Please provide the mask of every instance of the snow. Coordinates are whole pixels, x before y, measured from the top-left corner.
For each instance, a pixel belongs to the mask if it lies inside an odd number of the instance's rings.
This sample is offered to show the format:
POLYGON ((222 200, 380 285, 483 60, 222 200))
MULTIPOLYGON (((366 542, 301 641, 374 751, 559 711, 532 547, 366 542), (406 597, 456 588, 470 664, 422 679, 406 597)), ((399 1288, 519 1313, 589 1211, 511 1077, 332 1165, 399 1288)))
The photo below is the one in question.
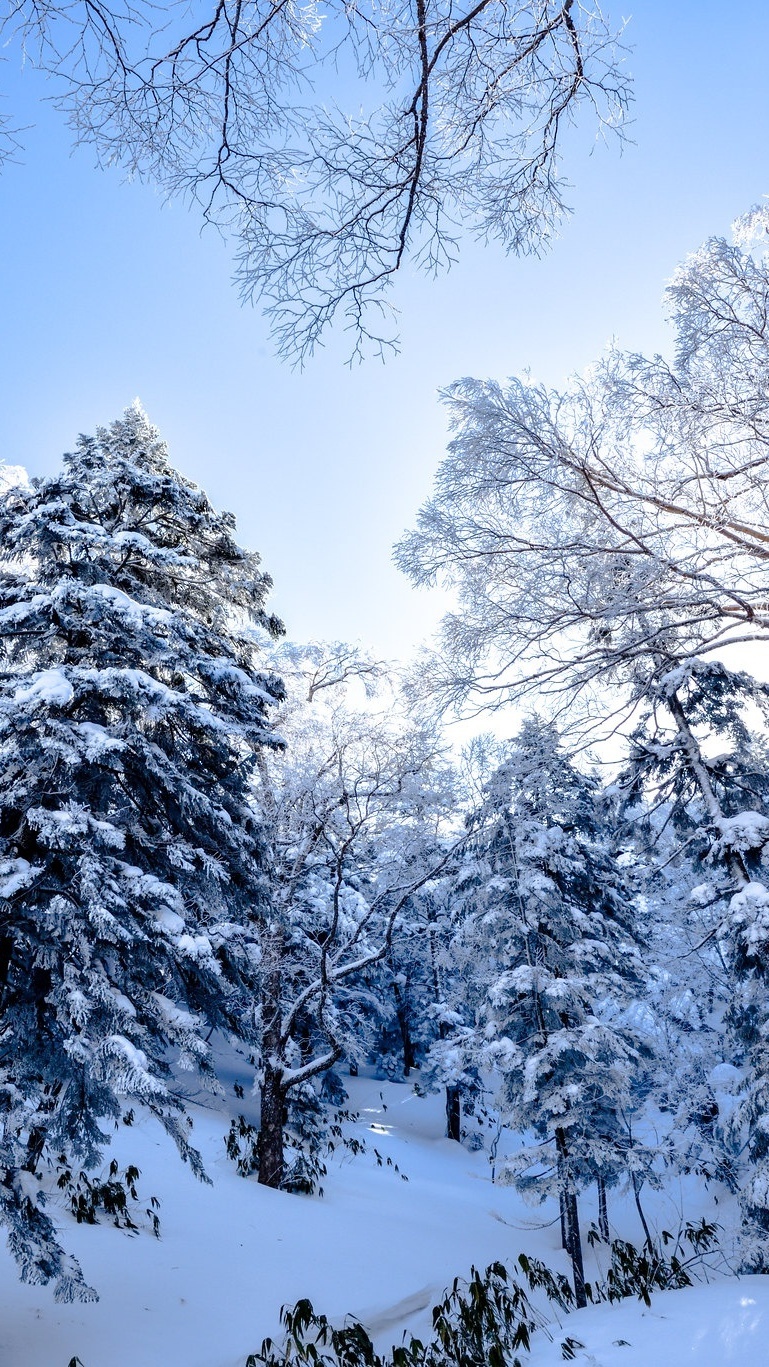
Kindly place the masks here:
POLYGON ((769 937, 769 890, 759 881, 751 881, 732 897, 730 903, 730 913, 732 926, 739 932, 747 948, 754 953, 760 952, 769 937))
POLYGON ((769 840, 769 817, 755 810, 745 810, 732 817, 719 819, 720 838, 719 845, 724 848, 728 848, 743 852, 759 851, 769 840))
POLYGON ((13 700, 18 703, 36 704, 41 703, 65 708, 72 700, 74 693, 72 685, 62 670, 55 668, 37 672, 29 685, 16 689, 13 700))
POLYGON ((22 858, 0 861, 0 898, 8 899, 30 883, 39 872, 38 866, 31 865, 28 861, 22 858))
POLYGON ((25 490, 30 488, 29 476, 25 468, 19 465, 1 464, 0 469, 0 493, 4 494, 14 488, 25 490))
MULTIPOLYGON (((443 1102, 439 1095, 420 1099, 410 1087, 363 1077, 345 1081, 358 1116, 353 1132, 367 1142, 367 1152, 356 1157, 338 1150, 330 1164, 323 1198, 276 1193, 240 1176, 225 1155, 224 1138, 231 1112, 253 1116, 249 1069, 236 1058, 229 1078, 245 1087, 245 1098, 227 1103, 202 1092, 195 1097, 193 1142, 200 1148, 213 1185, 198 1183, 157 1126, 147 1120, 119 1130, 110 1157, 139 1166, 142 1208, 154 1194, 160 1199, 161 1239, 145 1230, 133 1238, 107 1225, 78 1227, 64 1213, 57 1193, 47 1207, 65 1224, 65 1244, 79 1255, 87 1279, 101 1293, 99 1303, 56 1305, 49 1288, 19 1285, 10 1255, 0 1262, 0 1362, 11 1367, 64 1367, 75 1354, 89 1367, 241 1367, 266 1334, 276 1334, 280 1306, 306 1296, 337 1321, 351 1312, 365 1322, 381 1349, 398 1342, 404 1329, 424 1334, 429 1329, 429 1310, 455 1276, 500 1257, 510 1263, 523 1250, 566 1272, 552 1208, 527 1206, 512 1188, 492 1185, 487 1157, 442 1138, 443 1102)), ((534 1341, 530 1367, 553 1367, 562 1360, 560 1344, 567 1335, 586 1345, 575 1356, 578 1367, 721 1366, 764 1367, 769 1323, 769 1278, 731 1279, 655 1296, 650 1310, 636 1301, 593 1307, 561 1318, 551 1343, 540 1332, 534 1341)), ((121 1052, 140 1064, 140 1052, 118 1036, 121 1052)), ((661 1216, 667 1224, 676 1219, 677 1193, 661 1216)), ((640 1231, 629 1225, 620 1232, 638 1241, 640 1231)))
MULTIPOLYGON (((148 623, 163 624, 172 622, 174 615, 171 611, 140 602, 112 585, 104 583, 88 586, 87 597, 105 602, 111 605, 119 617, 129 629, 143 629, 148 623)), ((131 534, 130 540, 127 533, 119 533, 114 536, 114 541, 139 541, 142 545, 151 546, 146 538, 137 534, 131 534)))
POLYGON ((99 761, 107 752, 124 751, 125 743, 118 738, 110 734, 106 728, 98 724, 90 722, 80 722, 75 724, 73 728, 82 738, 84 742, 84 753, 86 758, 92 761, 99 761))
POLYGON ((532 1367, 563 1367, 561 1344, 567 1335, 584 1345, 574 1356, 575 1367, 703 1367, 756 1367, 767 1362, 767 1336, 769 1332, 769 1278, 754 1276, 656 1294, 650 1309, 637 1300, 626 1300, 610 1305, 599 1305, 562 1319, 562 1330, 549 1345, 540 1335, 529 1360, 532 1367))

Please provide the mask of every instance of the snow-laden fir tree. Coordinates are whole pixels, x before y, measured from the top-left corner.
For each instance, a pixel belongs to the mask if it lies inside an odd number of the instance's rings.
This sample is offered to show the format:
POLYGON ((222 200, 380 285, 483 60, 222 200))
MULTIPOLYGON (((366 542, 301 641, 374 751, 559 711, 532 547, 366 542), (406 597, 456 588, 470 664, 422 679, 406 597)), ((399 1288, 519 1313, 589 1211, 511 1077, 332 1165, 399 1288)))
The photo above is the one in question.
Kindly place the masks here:
POLYGON ((613 1184, 629 1165, 628 1121, 638 1084, 640 1058, 623 1010, 637 993, 641 975, 639 955, 632 934, 630 903, 603 827, 598 783, 571 764, 552 725, 535 718, 528 720, 488 783, 475 846, 479 864, 475 911, 465 927, 486 987, 476 1039, 481 1063, 500 1077, 497 1103, 508 1124, 524 1137, 524 1145, 508 1162, 508 1175, 522 1188, 542 1196, 552 1193, 560 1198, 566 1245, 572 1259, 577 1303, 586 1303, 576 1196, 589 1183, 613 1184))
POLYGON ((55 477, 7 490, 0 499, 0 632, 4 662, 0 676, 0 1149, 2 1214, 24 1279, 55 1280, 60 1298, 85 1292, 78 1269, 59 1247, 33 1173, 58 1153, 86 1168, 94 1166, 125 1106, 140 1104, 170 1132, 183 1155, 200 1167, 170 1071, 173 1063, 211 1075, 206 1038, 213 1025, 253 1039, 253 1013, 247 990, 253 971, 255 930, 265 898, 264 844, 249 782, 257 751, 273 744, 268 708, 281 691, 277 681, 254 666, 253 624, 274 635, 282 628, 263 608, 270 581, 233 539, 233 517, 215 512, 204 493, 172 470, 163 444, 137 404, 109 428, 80 440, 55 477))

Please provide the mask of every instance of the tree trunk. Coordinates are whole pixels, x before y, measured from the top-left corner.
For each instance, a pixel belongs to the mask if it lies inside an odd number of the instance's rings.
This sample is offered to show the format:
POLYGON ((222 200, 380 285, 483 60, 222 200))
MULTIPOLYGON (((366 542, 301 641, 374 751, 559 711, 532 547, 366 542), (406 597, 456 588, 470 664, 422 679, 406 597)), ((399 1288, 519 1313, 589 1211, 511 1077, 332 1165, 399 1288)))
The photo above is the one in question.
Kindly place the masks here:
POLYGON ((403 1068, 404 1076, 408 1077, 412 1068, 416 1066, 416 1062, 410 1030, 410 1026, 407 1006, 402 992, 398 983, 394 980, 392 984, 395 1003, 395 1008, 401 1036, 403 1053, 403 1068))
POLYGON ((569 1249, 567 1218, 565 1193, 566 1187, 566 1173, 564 1161, 560 1151, 560 1146, 558 1146, 557 1168, 559 1181, 559 1208, 561 1243, 562 1249, 568 1253, 569 1249))
POLYGON ((578 1214, 578 1205, 576 1193, 572 1191, 566 1193, 565 1200, 568 1246, 568 1249, 572 1264, 576 1308, 583 1308, 587 1305, 581 1237, 578 1214))
POLYGON ((635 1202, 639 1216, 644 1232, 646 1245, 650 1254, 654 1254, 655 1248, 640 1200, 640 1187, 636 1173, 632 1173, 632 1180, 635 1202))
POLYGON ((565 1194, 562 1189, 559 1193, 559 1207, 560 1221, 561 1243, 562 1249, 568 1253, 569 1249, 567 1225, 565 1194))
POLYGON ((566 1230, 567 1249, 571 1258, 576 1308, 583 1308, 587 1305, 581 1237, 579 1224, 578 1205, 576 1193, 571 1189, 568 1171, 568 1153, 565 1132, 559 1128, 556 1132, 556 1141, 563 1184, 562 1188, 566 1230))
POLYGON ((280 929, 276 929, 268 938, 265 955, 265 972, 263 981, 262 1004, 263 1036, 262 1040, 263 1078, 260 1091, 261 1111, 258 1147, 259 1168, 258 1183, 277 1189, 281 1187, 284 1171, 284 1124, 285 1102, 281 1041, 281 996, 283 956, 283 937, 280 929))
POLYGON ((258 1145, 259 1170, 258 1175, 259 1183, 275 1189, 280 1189, 284 1171, 284 1120, 285 1096, 282 1084, 282 1070, 266 1064, 260 1093, 261 1103, 261 1118, 258 1145))
POLYGON ((459 1086, 446 1086, 446 1117, 447 1123, 446 1134, 449 1139, 459 1142, 461 1135, 461 1095, 459 1086))
POLYGON ((608 1216, 607 1193, 605 1180, 600 1175, 597 1179, 598 1197, 598 1221, 599 1231, 603 1240, 608 1244, 610 1241, 610 1234, 608 1216))
MULTIPOLYGON (((668 708, 675 721, 682 750, 686 758, 690 773, 699 789, 712 823, 720 833, 724 815, 715 792, 698 743, 693 734, 680 699, 673 691, 666 700, 668 708)), ((728 871, 736 883, 738 887, 744 887, 751 881, 742 854, 733 848, 727 847, 724 861, 728 871)))

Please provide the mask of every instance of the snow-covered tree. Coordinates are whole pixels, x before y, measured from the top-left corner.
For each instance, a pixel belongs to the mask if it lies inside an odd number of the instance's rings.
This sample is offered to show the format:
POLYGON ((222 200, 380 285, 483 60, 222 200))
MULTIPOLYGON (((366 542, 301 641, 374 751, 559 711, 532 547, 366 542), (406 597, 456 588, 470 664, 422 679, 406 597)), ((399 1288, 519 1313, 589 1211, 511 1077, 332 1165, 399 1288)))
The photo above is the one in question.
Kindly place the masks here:
POLYGON ((292 1099, 345 1055, 354 1060, 366 1056, 384 1007, 382 972, 400 924, 417 892, 437 877, 448 856, 436 835, 449 806, 445 767, 436 733, 410 721, 397 708, 393 694, 374 696, 384 672, 360 652, 345 646, 286 646, 275 659, 287 682, 287 697, 278 721, 288 747, 285 755, 264 753, 259 763, 259 799, 271 827, 271 901, 263 934, 259 1010, 262 1028, 259 1181, 274 1187, 288 1179, 284 1138, 286 1110, 292 1099))
POLYGON ((474 1040, 467 1038, 484 1066, 500 1078, 497 1105, 512 1129, 531 1139, 506 1162, 509 1175, 522 1189, 560 1197, 578 1302, 584 1304, 585 1293, 577 1203, 578 1191, 592 1181, 610 1185, 630 1169, 628 1125, 638 1087, 640 1058, 623 1011, 638 993, 642 973, 631 925, 631 906, 605 830, 597 782, 571 764, 552 725, 531 717, 488 782, 474 847, 479 867, 474 911, 464 928, 486 986, 474 1040))
MULTIPOLYGON (((688 960, 685 979, 696 971, 700 1000, 685 1007, 688 1039, 678 1041, 677 1123, 685 1132, 674 1137, 676 1156, 742 1187, 743 1204, 750 1221, 765 1229, 769 1216, 769 1182, 764 1135, 769 1109, 764 1041, 769 1024, 767 1007, 766 850, 769 840, 769 754, 766 731, 769 697, 766 686, 718 661, 691 660, 660 680, 659 696, 647 701, 632 738, 628 764, 618 783, 632 827, 650 811, 647 869, 652 878, 650 891, 661 911, 660 924, 673 928, 688 960), (741 1103, 726 1095, 724 1116, 711 1077, 740 1067, 742 1076, 741 1103), (751 1164, 748 1178, 736 1172, 737 1155, 746 1150, 751 1164), (674 692, 673 718, 665 691, 674 692)), ((675 970, 667 975, 674 1002, 683 1004, 675 970)))
MULTIPOLYGON (((742 986, 730 1015, 732 1029, 751 1054, 758 1046, 767 958, 767 896, 760 863, 769 835, 769 811, 743 740, 765 710, 765 691, 742 673, 749 647, 769 636, 766 585, 769 508, 769 253, 766 246, 769 210, 763 205, 737 222, 734 242, 713 238, 681 265, 666 293, 677 342, 673 361, 615 351, 563 394, 517 379, 507 386, 463 380, 449 392, 457 434, 438 476, 435 498, 421 512, 419 530, 401 544, 400 562, 416 581, 447 580, 459 591, 459 608, 444 621, 441 647, 423 672, 446 701, 495 707, 538 694, 594 735, 613 736, 642 719, 645 780, 653 773, 655 752, 662 757, 669 795, 689 821, 689 835, 702 860, 725 951, 742 986)), ((754 1090, 749 1113, 758 1157, 765 1105, 754 1090)), ((755 1080, 766 1071, 762 1055, 747 1067, 755 1080)))
MULTIPOLYGON (((475 0, 459 9, 447 0, 407 0, 396 5, 258 5, 255 0, 218 0, 190 11, 133 0, 129 9, 111 0, 52 0, 44 6, 21 0, 0 14, 3 49, 18 42, 20 57, 54 76, 56 91, 81 141, 93 141, 104 164, 121 163, 133 173, 149 175, 169 194, 181 194, 237 243, 240 282, 246 296, 264 295, 281 350, 305 356, 335 317, 343 318, 358 346, 392 344, 393 313, 387 287, 406 260, 430 272, 450 266, 465 232, 497 238, 513 251, 537 250, 549 239, 565 210, 561 155, 566 127, 584 106, 598 125, 617 131, 627 102, 628 86, 610 24, 595 5, 575 5, 573 0, 515 0, 500 7, 489 0, 475 0)), ((0 115, 0 163, 14 150, 12 127, 0 115)))
POLYGON ((434 498, 421 511, 418 528, 399 547, 400 563, 416 582, 447 581, 459 590, 459 606, 444 619, 440 649, 431 662, 429 681, 447 701, 492 707, 547 693, 555 706, 579 709, 585 723, 609 732, 652 696, 687 738, 675 673, 690 660, 710 661, 769 634, 765 587, 769 506, 769 334, 765 320, 769 267, 765 232, 769 211, 762 209, 736 224, 739 246, 714 238, 681 266, 667 292, 677 339, 675 362, 615 351, 562 394, 520 379, 503 388, 494 382, 460 381, 448 393, 456 436, 438 473, 434 498))
POLYGON ((166 1128, 184 1156, 200 1169, 170 1068, 176 1063, 213 1080, 206 1039, 212 1025, 255 1039, 249 991, 253 970, 255 932, 266 898, 265 840, 253 806, 250 777, 258 752, 275 744, 268 709, 282 693, 277 679, 255 667, 252 624, 274 635, 282 626, 263 609, 270 583, 256 557, 235 545, 232 516, 215 512, 204 493, 172 470, 164 445, 137 404, 109 428, 80 440, 55 477, 7 489, 0 498, 0 1081, 0 1203, 23 1278, 56 1280, 62 1298, 84 1291, 78 1270, 60 1250, 31 1173, 60 1152, 87 1169, 95 1164, 125 1106, 139 1104, 166 1128))

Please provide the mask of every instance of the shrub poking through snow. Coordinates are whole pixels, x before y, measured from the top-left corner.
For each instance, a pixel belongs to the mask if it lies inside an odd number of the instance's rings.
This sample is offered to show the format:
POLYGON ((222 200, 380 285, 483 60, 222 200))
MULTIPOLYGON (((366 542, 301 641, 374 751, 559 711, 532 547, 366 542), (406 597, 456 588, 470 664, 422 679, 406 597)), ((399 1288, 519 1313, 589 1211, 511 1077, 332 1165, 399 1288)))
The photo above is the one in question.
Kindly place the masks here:
POLYGON ((117 1161, 112 1160, 106 1177, 92 1177, 83 1170, 74 1173, 63 1160, 57 1179, 57 1186, 65 1195, 77 1224, 98 1224, 100 1211, 109 1218, 115 1227, 134 1233, 140 1231, 135 1217, 146 1216, 153 1234, 160 1238, 159 1201, 156 1196, 150 1196, 148 1205, 141 1211, 142 1199, 138 1193, 137 1186, 141 1173, 135 1165, 129 1163, 121 1174, 117 1161))
MULTIPOLYGON (((281 1346, 265 1338, 258 1353, 248 1356, 245 1367, 294 1367, 304 1363, 321 1367, 523 1367, 517 1352, 530 1350, 533 1332, 539 1328, 552 1337, 547 1317, 533 1305, 526 1290, 502 1263, 494 1262, 482 1274, 473 1267, 467 1281, 457 1278, 432 1313, 432 1338, 426 1343, 412 1335, 383 1355, 378 1352, 364 1326, 353 1318, 337 1329, 305 1299, 281 1310, 281 1323, 286 1333, 281 1346)), ((661 1244, 675 1243, 669 1258, 618 1239, 610 1242, 611 1266, 605 1280, 587 1288, 589 1301, 614 1301, 636 1295, 649 1306, 651 1291, 691 1286, 690 1269, 718 1246, 717 1226, 702 1220, 697 1226, 688 1222, 677 1238, 663 1230, 661 1244), (691 1252, 685 1257, 681 1245, 688 1244, 691 1252)), ((521 1253, 517 1261, 531 1293, 542 1293, 559 1311, 568 1313, 575 1308, 575 1295, 567 1279, 537 1259, 521 1253)), ((573 1360, 583 1345, 571 1335, 560 1344, 564 1360, 573 1360)), ((587 1237, 592 1246, 603 1242, 595 1226, 587 1237)))
MULTIPOLYGON (((607 1300, 613 1302, 635 1295, 650 1307, 652 1291, 678 1289, 693 1285, 692 1271, 705 1257, 718 1249, 718 1226, 703 1219, 697 1224, 687 1223, 677 1237, 663 1229, 659 1242, 651 1247, 647 1244, 640 1250, 628 1241, 617 1238, 608 1243, 610 1262, 605 1279, 593 1285, 589 1299, 595 1301, 607 1300), (674 1247, 668 1256, 665 1251, 671 1243, 674 1247)), ((588 1234, 588 1242, 594 1247, 606 1244, 596 1227, 592 1226, 588 1234)))
POLYGON ((481 1273, 473 1267, 468 1281, 457 1278, 432 1313, 433 1336, 427 1344, 412 1335, 383 1356, 377 1352, 363 1324, 351 1319, 341 1329, 334 1329, 325 1315, 317 1314, 309 1300, 300 1300, 292 1309, 284 1307, 280 1315, 286 1338, 280 1347, 267 1338, 258 1353, 248 1356, 246 1367, 286 1367, 290 1364, 311 1363, 315 1367, 444 1367, 448 1362, 466 1367, 522 1367, 518 1352, 528 1350, 534 1330, 546 1324, 544 1318, 532 1305, 523 1288, 498 1261, 481 1273))

